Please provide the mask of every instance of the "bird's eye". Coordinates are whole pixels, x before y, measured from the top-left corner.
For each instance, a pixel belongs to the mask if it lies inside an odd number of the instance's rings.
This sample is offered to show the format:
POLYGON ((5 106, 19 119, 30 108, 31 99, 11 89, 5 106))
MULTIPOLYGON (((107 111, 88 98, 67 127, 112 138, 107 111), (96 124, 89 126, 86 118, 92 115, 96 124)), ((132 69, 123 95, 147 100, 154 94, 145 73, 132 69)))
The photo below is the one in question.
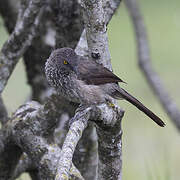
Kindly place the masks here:
POLYGON ((65 59, 63 62, 66 66, 68 63, 65 59))

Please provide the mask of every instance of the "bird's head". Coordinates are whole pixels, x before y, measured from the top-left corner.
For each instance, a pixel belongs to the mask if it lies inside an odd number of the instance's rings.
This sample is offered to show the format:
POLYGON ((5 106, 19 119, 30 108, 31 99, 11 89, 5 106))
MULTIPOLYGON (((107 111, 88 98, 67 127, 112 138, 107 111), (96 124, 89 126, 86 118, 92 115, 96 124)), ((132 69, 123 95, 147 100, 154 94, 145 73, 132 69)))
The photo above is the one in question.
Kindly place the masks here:
POLYGON ((72 72, 72 70, 73 72, 76 65, 78 56, 77 58, 77 56, 73 49, 69 48, 59 48, 61 49, 57 49, 52 52, 46 63, 46 66, 51 66, 52 69, 57 70, 59 71, 57 72, 64 74, 62 73, 66 73, 67 74, 72 72))
POLYGON ((61 48, 53 51, 50 56, 47 60, 45 67, 45 72, 47 79, 51 85, 56 86, 58 86, 62 78, 67 76, 75 71, 78 57, 74 51, 73 49, 69 48, 61 48))

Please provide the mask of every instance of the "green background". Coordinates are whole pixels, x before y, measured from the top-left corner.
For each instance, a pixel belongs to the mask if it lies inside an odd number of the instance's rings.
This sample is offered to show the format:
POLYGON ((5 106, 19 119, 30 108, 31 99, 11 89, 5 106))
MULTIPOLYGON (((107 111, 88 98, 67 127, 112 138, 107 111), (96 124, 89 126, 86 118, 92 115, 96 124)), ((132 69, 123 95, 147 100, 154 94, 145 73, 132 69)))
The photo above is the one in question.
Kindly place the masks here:
MULTIPOLYGON (((127 90, 155 112, 166 122, 167 126, 164 128, 160 128, 142 113, 125 101, 119 101, 119 105, 126 111, 122 122, 123 136, 123 180, 180 180, 180 134, 175 127, 162 108, 157 98, 152 92, 138 66, 137 61, 136 48, 133 27, 130 19, 123 3, 112 20, 108 27, 109 44, 112 60, 113 70, 118 76, 128 83, 127 85, 122 84, 122 87, 127 90)), ((140 6, 145 19, 150 42, 151 52, 154 69, 158 72, 165 86, 180 109, 180 77, 180 4, 180 0, 174 0, 170 1, 166 0, 155 0, 147 1, 139 0, 140 6)), ((3 94, 4 100, 10 114, 20 105, 26 101, 30 95, 30 89, 27 85, 23 62, 20 61, 13 73, 3 94)), ((8 36, 3 27, 3 22, 0 20, 0 47, 7 40, 8 36)), ((23 179, 28 179, 26 174, 20 178, 23 179)))

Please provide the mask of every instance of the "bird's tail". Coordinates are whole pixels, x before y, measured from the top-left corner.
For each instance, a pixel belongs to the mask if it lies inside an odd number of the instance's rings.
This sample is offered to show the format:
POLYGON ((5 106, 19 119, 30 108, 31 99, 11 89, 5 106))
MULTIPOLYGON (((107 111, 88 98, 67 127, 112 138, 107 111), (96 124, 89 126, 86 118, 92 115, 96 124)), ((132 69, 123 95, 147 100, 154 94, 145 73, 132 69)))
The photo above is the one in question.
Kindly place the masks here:
POLYGON ((143 112, 156 123, 160 126, 163 127, 165 126, 165 123, 156 115, 150 110, 146 107, 139 101, 134 97, 124 90, 125 89, 119 88, 115 95, 117 99, 118 98, 122 98, 126 100, 135 106, 140 110, 143 112))

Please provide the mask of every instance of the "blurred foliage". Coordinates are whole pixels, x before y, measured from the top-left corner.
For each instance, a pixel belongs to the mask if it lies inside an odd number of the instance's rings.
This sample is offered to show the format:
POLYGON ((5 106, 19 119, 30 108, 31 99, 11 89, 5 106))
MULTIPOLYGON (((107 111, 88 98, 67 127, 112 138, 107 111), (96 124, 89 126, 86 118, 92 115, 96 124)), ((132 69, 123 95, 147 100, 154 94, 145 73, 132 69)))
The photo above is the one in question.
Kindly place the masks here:
MULTIPOLYGON (((179 180, 180 174, 179 168, 180 160, 180 156, 179 152, 180 148, 180 135, 160 105, 159 102, 148 85, 137 65, 136 46, 132 25, 123 3, 108 27, 109 41, 113 68, 115 73, 128 83, 127 85, 121 85, 127 90, 135 96, 155 112, 166 122, 167 126, 164 128, 160 128, 142 113, 132 106, 123 101, 119 101, 119 105, 126 110, 125 116, 122 123, 123 133, 123 179, 128 180, 179 180)), ((180 75, 180 43, 180 23, 179 19, 180 15, 180 0, 175 0, 171 1, 165 0, 157 0, 147 1, 139 0, 142 12, 144 16, 147 27, 149 37, 153 64, 155 69, 159 74, 172 97, 180 108, 179 88, 180 90, 180 80, 178 75, 180 75)), ((22 60, 16 68, 3 94, 4 100, 10 113, 14 111, 17 107, 26 101, 30 95, 30 89, 26 83, 26 77, 22 60)), ((3 28, 2 21, 0 21, 0 47, 8 36, 3 28)), ((24 175, 21 179, 28 179, 24 175)))

